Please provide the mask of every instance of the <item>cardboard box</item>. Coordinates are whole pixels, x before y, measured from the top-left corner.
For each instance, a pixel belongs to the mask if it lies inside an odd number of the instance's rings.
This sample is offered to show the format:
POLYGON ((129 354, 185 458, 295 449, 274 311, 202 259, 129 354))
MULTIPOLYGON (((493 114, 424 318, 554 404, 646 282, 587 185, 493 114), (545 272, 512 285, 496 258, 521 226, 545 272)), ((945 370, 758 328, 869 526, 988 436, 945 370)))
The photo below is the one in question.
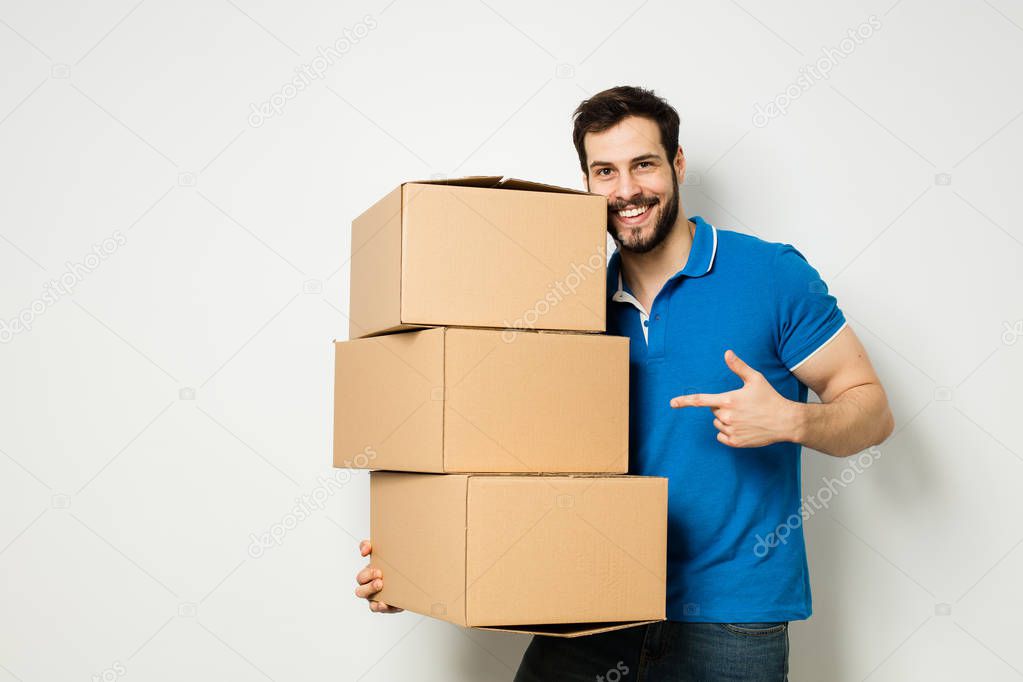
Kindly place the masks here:
POLYGON ((386 603, 464 626, 575 637, 664 619, 666 596, 667 478, 637 476, 455 475, 376 472, 371 474, 371 564, 383 572, 384 587, 377 598, 386 603))
POLYGON ((629 359, 628 338, 615 336, 461 328, 438 328, 335 343, 334 466, 430 472, 580 472, 625 473, 628 469, 629 359))
POLYGON ((423 326, 466 326, 604 332, 607 204, 603 196, 526 181, 487 176, 452 180, 403 183, 353 221, 352 229, 349 339, 423 326))

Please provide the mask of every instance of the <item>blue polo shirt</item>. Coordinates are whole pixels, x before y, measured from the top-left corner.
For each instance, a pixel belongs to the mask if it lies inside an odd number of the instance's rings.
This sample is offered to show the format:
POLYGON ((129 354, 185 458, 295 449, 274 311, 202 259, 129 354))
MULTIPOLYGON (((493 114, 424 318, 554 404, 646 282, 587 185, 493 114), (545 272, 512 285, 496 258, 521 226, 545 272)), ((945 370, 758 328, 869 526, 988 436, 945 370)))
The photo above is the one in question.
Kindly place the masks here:
POLYGON ((723 362, 728 348, 766 377, 782 397, 806 403, 808 389, 791 373, 846 326, 845 318, 816 271, 794 247, 711 226, 699 216, 694 216, 695 236, 687 262, 664 286, 646 312, 620 277, 620 255, 616 250, 608 264, 607 333, 630 337, 630 473, 669 477, 667 619, 694 622, 770 622, 806 619, 812 614, 810 587, 801 516, 800 445, 786 442, 758 448, 733 448, 717 441, 711 408, 670 408, 670 398, 688 393, 718 393, 741 388, 742 382, 723 362))

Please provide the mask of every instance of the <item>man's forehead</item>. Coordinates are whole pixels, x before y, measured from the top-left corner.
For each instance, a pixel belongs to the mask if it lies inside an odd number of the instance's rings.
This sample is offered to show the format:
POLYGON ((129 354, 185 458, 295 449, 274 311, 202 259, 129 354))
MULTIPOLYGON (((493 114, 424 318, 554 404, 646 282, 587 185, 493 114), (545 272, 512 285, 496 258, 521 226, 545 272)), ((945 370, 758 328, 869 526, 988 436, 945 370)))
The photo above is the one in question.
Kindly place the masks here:
POLYGON ((655 123, 648 118, 628 117, 606 131, 587 133, 583 141, 588 155, 591 159, 614 163, 627 162, 644 155, 663 156, 663 151, 659 137, 659 132, 655 123))

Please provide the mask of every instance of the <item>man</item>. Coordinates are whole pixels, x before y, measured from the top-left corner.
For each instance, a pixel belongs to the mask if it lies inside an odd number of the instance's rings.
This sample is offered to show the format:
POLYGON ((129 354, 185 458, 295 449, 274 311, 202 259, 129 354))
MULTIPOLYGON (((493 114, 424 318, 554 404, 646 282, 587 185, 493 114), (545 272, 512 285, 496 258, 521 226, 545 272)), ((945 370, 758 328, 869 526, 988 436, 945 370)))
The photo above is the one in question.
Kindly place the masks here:
MULTIPOLYGON (((607 333, 630 337, 630 473, 669 477, 667 621, 574 639, 535 636, 522 660, 516 681, 600 679, 604 676, 641 680, 732 680, 774 682, 788 679, 788 622, 811 616, 810 584, 801 524, 800 459, 802 445, 839 458, 857 453, 886 439, 895 427, 885 394, 863 347, 817 273, 795 248, 712 226, 699 216, 684 217, 679 191, 687 163, 678 141, 679 115, 665 100, 642 88, 624 86, 606 90, 582 102, 575 112, 574 140, 587 188, 608 198, 608 229, 618 247, 608 263, 607 333), (820 397, 821 404, 807 404, 808 387, 820 397)), ((356 595, 369 599, 373 611, 396 611, 372 599, 383 577, 367 568, 358 573, 356 595)))

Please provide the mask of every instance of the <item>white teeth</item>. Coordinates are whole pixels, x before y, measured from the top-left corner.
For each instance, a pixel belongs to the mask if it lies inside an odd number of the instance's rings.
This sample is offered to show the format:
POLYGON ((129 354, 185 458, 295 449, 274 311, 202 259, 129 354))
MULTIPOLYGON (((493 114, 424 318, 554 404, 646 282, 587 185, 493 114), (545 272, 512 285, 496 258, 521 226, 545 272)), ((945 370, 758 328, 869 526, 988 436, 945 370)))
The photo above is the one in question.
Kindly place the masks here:
POLYGON ((619 216, 627 218, 635 217, 644 213, 648 210, 647 206, 638 208, 618 211, 619 216))

